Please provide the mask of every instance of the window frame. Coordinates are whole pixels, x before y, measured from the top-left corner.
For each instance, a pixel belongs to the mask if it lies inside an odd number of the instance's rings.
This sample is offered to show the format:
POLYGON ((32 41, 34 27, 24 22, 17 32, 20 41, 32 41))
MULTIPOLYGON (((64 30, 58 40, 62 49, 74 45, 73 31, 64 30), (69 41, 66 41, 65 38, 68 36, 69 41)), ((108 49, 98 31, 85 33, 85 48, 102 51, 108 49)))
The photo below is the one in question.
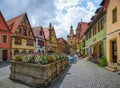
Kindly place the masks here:
POLYGON ((21 45, 22 45, 22 39, 20 38, 14 38, 14 44, 21 45), (18 42, 19 40, 20 42, 21 43, 18 42))
POLYGON ((5 34, 3 34, 2 37, 2 43, 5 43, 3 44, 8 43, 8 36, 5 34), (4 42, 3 36, 6 36, 6 42, 4 42))
POLYGON ((115 7, 112 11, 112 23, 118 22, 117 21, 117 7, 115 7), (115 16, 114 12, 116 12, 116 17, 113 16, 115 16), (115 18, 116 18, 116 19, 115 20, 115 18))

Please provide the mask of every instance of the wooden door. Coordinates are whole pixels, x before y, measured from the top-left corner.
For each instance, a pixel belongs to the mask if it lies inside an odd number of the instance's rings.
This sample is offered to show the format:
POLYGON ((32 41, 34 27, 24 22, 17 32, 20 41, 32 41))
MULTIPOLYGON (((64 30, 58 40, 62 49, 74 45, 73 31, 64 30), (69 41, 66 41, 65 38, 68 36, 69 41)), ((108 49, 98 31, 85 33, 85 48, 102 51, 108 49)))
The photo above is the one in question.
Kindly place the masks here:
POLYGON ((7 50, 2 50, 2 55, 3 61, 7 61, 7 50))
POLYGON ((117 63, 117 48, 116 41, 112 41, 112 61, 113 63, 117 63))

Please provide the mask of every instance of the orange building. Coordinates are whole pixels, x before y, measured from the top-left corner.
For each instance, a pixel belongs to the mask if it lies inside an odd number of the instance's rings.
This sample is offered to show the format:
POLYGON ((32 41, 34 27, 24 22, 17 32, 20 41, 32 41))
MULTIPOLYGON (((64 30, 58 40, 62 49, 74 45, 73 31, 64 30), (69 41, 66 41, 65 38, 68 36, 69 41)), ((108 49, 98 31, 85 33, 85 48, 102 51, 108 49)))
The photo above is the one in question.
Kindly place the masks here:
POLYGON ((69 48, 69 53, 76 53, 76 34, 75 36, 74 32, 72 25, 70 28, 70 32, 67 36, 67 41, 69 48))
POLYGON ((48 52, 58 52, 57 48, 58 48, 57 38, 56 35, 55 31, 54 26, 53 27, 51 23, 50 22, 49 27, 43 28, 44 33, 45 37, 45 51, 48 52))
POLYGON ((10 32, 9 27, 8 27, 6 22, 1 12, 0 13, 0 61, 5 61, 10 60, 10 32))
POLYGON ((66 42, 67 44, 66 40, 62 39, 64 38, 59 38, 57 39, 58 41, 58 53, 66 53, 66 42))

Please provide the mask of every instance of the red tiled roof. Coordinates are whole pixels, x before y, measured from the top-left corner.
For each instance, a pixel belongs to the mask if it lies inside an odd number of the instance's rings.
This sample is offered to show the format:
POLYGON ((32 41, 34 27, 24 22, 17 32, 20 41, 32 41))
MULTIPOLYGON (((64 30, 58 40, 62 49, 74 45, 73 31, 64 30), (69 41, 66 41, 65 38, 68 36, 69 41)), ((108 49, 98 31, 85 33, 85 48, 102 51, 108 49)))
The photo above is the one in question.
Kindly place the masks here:
POLYGON ((22 19, 25 15, 25 14, 25 13, 18 16, 16 16, 16 17, 11 19, 7 21, 8 26, 9 26, 13 25, 11 29, 10 29, 12 33, 14 33, 19 25, 22 19))
POLYGON ((0 29, 9 31, 10 32, 9 28, 0 10, 0 29))
POLYGON ((77 28, 77 30, 79 30, 84 33, 87 29, 88 27, 88 23, 84 22, 79 22, 77 28))
POLYGON ((49 36, 49 27, 45 27, 47 28, 43 28, 44 36, 45 34, 45 39, 48 40, 49 36))
MULTIPOLYGON (((42 26, 38 26, 36 27, 31 28, 33 29, 34 36, 36 37, 40 37, 40 34, 39 34, 41 30, 44 36, 44 34, 42 26)), ((44 37, 45 39, 45 36, 44 37)))

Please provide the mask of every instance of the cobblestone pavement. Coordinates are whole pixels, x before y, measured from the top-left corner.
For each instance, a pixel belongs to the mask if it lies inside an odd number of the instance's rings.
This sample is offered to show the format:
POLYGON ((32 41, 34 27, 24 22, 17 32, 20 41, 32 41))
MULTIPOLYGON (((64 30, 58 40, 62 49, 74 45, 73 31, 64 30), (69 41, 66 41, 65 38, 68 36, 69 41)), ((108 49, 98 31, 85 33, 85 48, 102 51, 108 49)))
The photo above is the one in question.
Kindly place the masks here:
MULTIPOLYGON (((80 60, 76 63, 72 64, 62 73, 52 82, 49 88, 120 88, 120 74, 119 76, 116 71, 115 73, 105 70, 107 69, 104 69, 93 63, 89 61, 81 60, 80 60)), ((5 78, 7 79, 0 80, 0 88, 31 88, 31 87, 14 81, 9 80, 11 79, 5 78)))
POLYGON ((10 69, 10 63, 8 62, 0 62, 0 80, 7 78, 9 76, 10 72, 9 67, 10 69))
POLYGON ((75 64, 72 64, 70 68, 69 70, 69 68, 59 77, 53 82, 49 88, 120 88, 120 75, 117 74, 117 72, 115 73, 108 71, 107 70, 102 68, 95 64, 89 61, 82 60, 78 60, 80 61, 75 64))

